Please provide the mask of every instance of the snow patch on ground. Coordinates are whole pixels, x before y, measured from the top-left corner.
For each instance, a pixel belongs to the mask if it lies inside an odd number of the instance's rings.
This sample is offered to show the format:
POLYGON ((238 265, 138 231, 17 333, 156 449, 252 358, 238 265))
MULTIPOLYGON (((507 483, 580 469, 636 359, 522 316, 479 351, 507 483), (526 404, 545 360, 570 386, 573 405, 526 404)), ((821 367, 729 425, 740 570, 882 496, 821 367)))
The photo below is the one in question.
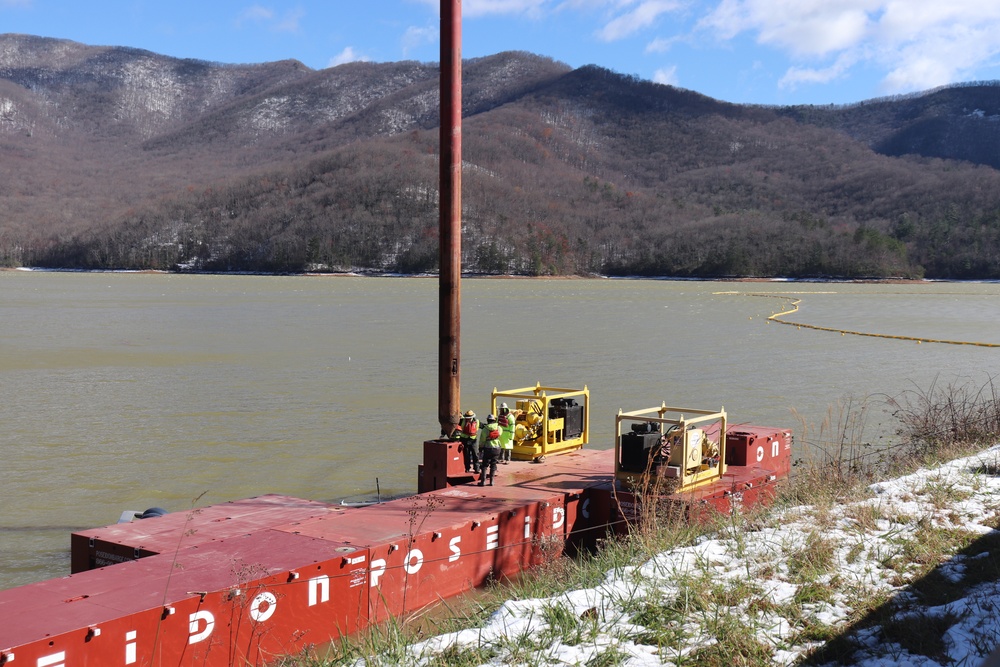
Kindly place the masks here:
MULTIPOLYGON (((551 598, 507 601, 483 626, 432 638, 411 647, 412 665, 426 664, 446 650, 488 649, 489 664, 583 665, 614 652, 614 663, 634 667, 681 664, 687 656, 718 641, 711 628, 720 611, 694 608, 673 623, 671 641, 653 641, 637 610, 668 602, 674 610, 693 582, 734 590, 750 581, 756 593, 727 606, 724 611, 769 649, 774 665, 792 665, 822 643, 802 640, 804 622, 831 627, 838 633, 848 631, 860 600, 878 594, 898 605, 894 620, 935 617, 950 625, 943 634, 944 654, 930 658, 884 640, 878 627, 859 629, 852 634, 853 664, 875 667, 890 665, 977 665, 1000 642, 1000 584, 991 582, 969 587, 962 597, 937 607, 922 606, 908 588, 915 578, 898 560, 929 529, 967 530, 984 537, 993 534, 1000 507, 1000 445, 979 454, 871 486, 872 497, 830 508, 798 507, 784 511, 757 530, 733 527, 690 546, 658 554, 644 563, 608 572, 604 581, 593 588, 568 592, 551 598), (796 575, 796 556, 817 549, 830 551, 830 566, 814 580, 796 575), (813 602, 794 602, 818 582, 829 587, 826 598, 813 602), (575 632, 552 626, 555 618, 572 618, 577 624, 575 632)), ((939 567, 939 574, 959 586, 973 561, 992 556, 983 552, 972 557, 958 554, 939 567)))

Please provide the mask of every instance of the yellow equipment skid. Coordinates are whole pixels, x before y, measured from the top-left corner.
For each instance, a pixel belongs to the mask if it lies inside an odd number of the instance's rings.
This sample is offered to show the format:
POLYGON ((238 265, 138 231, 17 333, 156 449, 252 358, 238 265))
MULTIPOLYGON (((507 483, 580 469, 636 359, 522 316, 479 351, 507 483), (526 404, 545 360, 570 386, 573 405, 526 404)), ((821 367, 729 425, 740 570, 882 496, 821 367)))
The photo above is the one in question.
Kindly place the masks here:
POLYGON ((583 389, 572 389, 536 386, 504 391, 493 390, 491 400, 492 412, 497 415, 499 403, 506 403, 515 417, 514 445, 512 459, 531 461, 539 460, 548 455, 581 449, 589 440, 589 391, 585 385, 583 389))
POLYGON ((659 407, 626 412, 619 411, 616 418, 615 443, 616 478, 632 489, 657 481, 668 482, 672 491, 686 491, 721 479, 726 471, 725 438, 727 417, 724 408, 717 412, 686 408, 669 407, 664 403, 659 407), (623 422, 631 422, 629 433, 622 434, 623 422))

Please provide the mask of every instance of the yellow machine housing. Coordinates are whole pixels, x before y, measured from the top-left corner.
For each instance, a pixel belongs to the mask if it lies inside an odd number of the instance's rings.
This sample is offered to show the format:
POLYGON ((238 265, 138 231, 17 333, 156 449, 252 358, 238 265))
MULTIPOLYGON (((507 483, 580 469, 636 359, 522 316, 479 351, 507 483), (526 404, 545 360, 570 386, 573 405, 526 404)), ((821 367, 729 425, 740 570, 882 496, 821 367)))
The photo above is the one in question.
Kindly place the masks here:
POLYGON ((504 391, 493 390, 491 399, 492 413, 497 415, 499 403, 506 402, 516 416, 512 458, 516 460, 538 460, 547 455, 581 449, 589 440, 589 390, 585 385, 583 389, 573 389, 546 387, 536 384, 536 386, 504 391))
POLYGON ((677 480, 668 484, 671 491, 687 491, 722 478, 726 471, 725 454, 726 413, 724 408, 717 412, 685 408, 669 407, 664 403, 659 407, 627 412, 620 411, 616 417, 615 442, 616 479, 633 489, 668 480, 677 480), (627 422, 631 424, 630 433, 623 434, 622 425, 627 422), (665 444, 671 445, 669 459, 663 453, 665 444))

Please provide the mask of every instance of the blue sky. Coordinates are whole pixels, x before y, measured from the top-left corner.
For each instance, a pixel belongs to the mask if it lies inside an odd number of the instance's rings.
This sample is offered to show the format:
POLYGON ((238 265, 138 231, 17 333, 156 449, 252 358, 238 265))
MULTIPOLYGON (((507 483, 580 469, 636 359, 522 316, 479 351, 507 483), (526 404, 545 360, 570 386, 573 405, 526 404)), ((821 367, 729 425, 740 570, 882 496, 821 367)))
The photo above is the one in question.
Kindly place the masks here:
MULTIPOLYGON (((548 56, 574 67, 595 64, 625 74, 691 89, 721 100, 742 103, 781 104, 844 104, 882 96, 919 91, 957 82, 1000 79, 1000 0, 463 0, 463 57, 471 58, 514 49, 548 56)), ((440 0, 103 0, 0 0, 0 31, 72 39, 87 44, 138 47, 166 55, 232 63, 261 62, 294 58, 317 70, 352 60, 437 62, 440 0)))

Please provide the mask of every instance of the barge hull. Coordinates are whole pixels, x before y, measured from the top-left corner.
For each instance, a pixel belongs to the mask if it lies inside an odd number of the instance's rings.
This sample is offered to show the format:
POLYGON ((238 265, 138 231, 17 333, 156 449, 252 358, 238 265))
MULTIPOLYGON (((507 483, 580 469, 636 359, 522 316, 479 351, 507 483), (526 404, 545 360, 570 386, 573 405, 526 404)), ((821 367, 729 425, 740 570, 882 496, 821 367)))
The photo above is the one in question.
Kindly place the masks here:
POLYGON ((566 546, 587 531, 591 488, 611 480, 611 456, 605 450, 569 454, 541 467, 525 463, 501 467, 496 486, 454 486, 366 507, 345 507, 284 496, 265 496, 79 532, 71 536, 73 575, 0 592, 0 663, 41 667, 198 665, 208 667, 267 664, 276 658, 331 641, 560 556, 566 546))
MULTIPOLYGON (((129 667, 264 665, 421 609, 439 601, 552 560, 570 549, 594 549, 611 529, 625 530, 642 515, 637 497, 615 485, 614 450, 581 450, 556 456, 540 465, 521 462, 498 468, 497 487, 455 483, 447 464, 438 479, 445 487, 367 507, 347 507, 283 496, 269 495, 74 533, 71 539, 73 574, 0 592, 0 665, 43 667, 129 667)), ((690 513, 731 511, 736 499, 762 501, 773 495, 777 474, 788 456, 783 440, 776 459, 764 461, 768 467, 731 465, 723 481, 671 499, 690 507, 690 513)), ((746 456, 756 458, 758 431, 743 439, 746 456)), ((424 448, 450 454, 453 442, 428 441, 424 448)), ((434 468, 434 457, 425 457, 425 465, 434 468)))

